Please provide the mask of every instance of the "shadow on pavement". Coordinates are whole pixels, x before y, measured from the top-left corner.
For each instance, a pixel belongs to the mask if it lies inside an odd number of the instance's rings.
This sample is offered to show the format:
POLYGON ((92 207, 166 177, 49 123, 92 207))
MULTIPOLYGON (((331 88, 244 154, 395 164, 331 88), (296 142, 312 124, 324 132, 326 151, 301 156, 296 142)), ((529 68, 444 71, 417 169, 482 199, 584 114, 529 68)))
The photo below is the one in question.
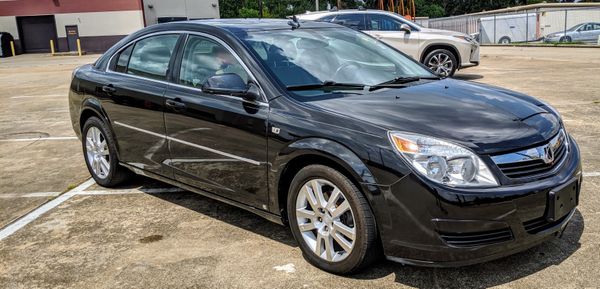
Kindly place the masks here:
MULTIPOLYGON (((562 237, 553 239, 528 250, 500 259, 480 264, 456 268, 432 268, 409 266, 387 261, 382 261, 358 274, 346 277, 360 279, 375 279, 394 274, 396 283, 419 288, 484 288, 501 285, 528 276, 551 266, 560 264, 580 248, 579 241, 584 230, 584 221, 580 212, 576 210, 562 237)), ((173 193, 151 194, 153 196, 243 229, 260 235, 289 246, 297 247, 297 244, 288 228, 271 222, 242 209, 189 192, 173 193)), ((170 186, 142 177, 131 182, 144 185, 140 188, 149 188, 157 183, 161 188, 170 186)), ((132 184, 126 186, 136 187, 132 184)))
POLYGON ((454 79, 470 81, 471 80, 475 80, 483 78, 483 76, 478 74, 474 74, 458 73, 460 74, 455 74, 452 78, 454 79))

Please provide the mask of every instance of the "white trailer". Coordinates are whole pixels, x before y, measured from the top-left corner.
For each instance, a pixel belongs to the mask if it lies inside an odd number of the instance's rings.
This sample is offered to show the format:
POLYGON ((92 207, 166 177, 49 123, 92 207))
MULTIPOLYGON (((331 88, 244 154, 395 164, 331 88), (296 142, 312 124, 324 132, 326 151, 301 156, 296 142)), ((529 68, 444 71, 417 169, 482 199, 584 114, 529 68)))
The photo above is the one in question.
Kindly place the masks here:
POLYGON ((506 44, 514 42, 521 42, 537 40, 536 34, 537 18, 535 13, 531 13, 529 14, 520 14, 504 15, 492 17, 488 17, 480 18, 480 40, 482 44, 491 43, 495 43, 506 44))

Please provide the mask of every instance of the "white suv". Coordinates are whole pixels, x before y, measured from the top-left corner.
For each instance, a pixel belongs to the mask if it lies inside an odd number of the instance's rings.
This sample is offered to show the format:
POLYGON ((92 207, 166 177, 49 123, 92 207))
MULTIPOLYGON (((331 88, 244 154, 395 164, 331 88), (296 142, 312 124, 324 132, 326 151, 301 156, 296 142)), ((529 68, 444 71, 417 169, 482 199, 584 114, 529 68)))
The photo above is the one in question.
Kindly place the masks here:
POLYGON ((395 13, 378 10, 370 10, 360 9, 358 10, 334 10, 318 12, 309 12, 296 16, 301 20, 311 20, 338 23, 362 31, 375 37, 416 59, 438 74, 444 76, 452 76, 457 69, 479 65, 479 43, 467 34, 451 31, 425 28, 395 13))

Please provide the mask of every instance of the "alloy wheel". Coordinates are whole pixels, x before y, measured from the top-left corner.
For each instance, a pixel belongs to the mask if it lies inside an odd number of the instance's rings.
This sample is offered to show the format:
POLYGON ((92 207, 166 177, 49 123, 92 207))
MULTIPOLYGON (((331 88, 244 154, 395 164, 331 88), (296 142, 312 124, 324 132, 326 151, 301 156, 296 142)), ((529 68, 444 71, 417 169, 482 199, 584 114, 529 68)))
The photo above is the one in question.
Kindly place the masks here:
POLYGON ((453 69, 454 65, 450 56, 444 53, 440 53, 434 55, 429 59, 428 66, 430 69, 439 75, 445 76, 449 76, 453 69))
POLYGON ((89 128, 86 134, 86 156, 89 164, 94 174, 99 178, 103 179, 107 177, 110 171, 110 156, 107 142, 106 138, 100 130, 96 127, 92 126, 93 127, 89 128))
POLYGON ((308 246, 316 255, 325 260, 331 262, 338 262, 343 260, 351 253, 355 243, 357 230, 354 215, 349 202, 345 195, 339 188, 329 181, 322 179, 312 179, 305 183, 301 188, 296 200, 296 218, 297 224, 304 241, 308 246))

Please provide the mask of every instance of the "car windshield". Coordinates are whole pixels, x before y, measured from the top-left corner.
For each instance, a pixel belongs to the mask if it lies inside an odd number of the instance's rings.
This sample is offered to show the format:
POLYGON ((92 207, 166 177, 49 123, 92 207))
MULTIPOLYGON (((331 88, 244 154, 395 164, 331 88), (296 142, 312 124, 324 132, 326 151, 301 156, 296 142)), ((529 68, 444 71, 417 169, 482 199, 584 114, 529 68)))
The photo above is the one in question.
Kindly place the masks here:
POLYGON ((306 87, 306 90, 314 90, 320 86, 336 86, 336 89, 355 89, 362 86, 371 86, 387 82, 392 82, 396 79, 409 79, 432 78, 436 77, 431 72, 406 56, 376 40, 360 32, 346 28, 331 28, 309 29, 297 29, 250 32, 241 38, 270 70, 275 77, 288 89, 292 88, 297 91, 302 90, 297 88, 306 87))

